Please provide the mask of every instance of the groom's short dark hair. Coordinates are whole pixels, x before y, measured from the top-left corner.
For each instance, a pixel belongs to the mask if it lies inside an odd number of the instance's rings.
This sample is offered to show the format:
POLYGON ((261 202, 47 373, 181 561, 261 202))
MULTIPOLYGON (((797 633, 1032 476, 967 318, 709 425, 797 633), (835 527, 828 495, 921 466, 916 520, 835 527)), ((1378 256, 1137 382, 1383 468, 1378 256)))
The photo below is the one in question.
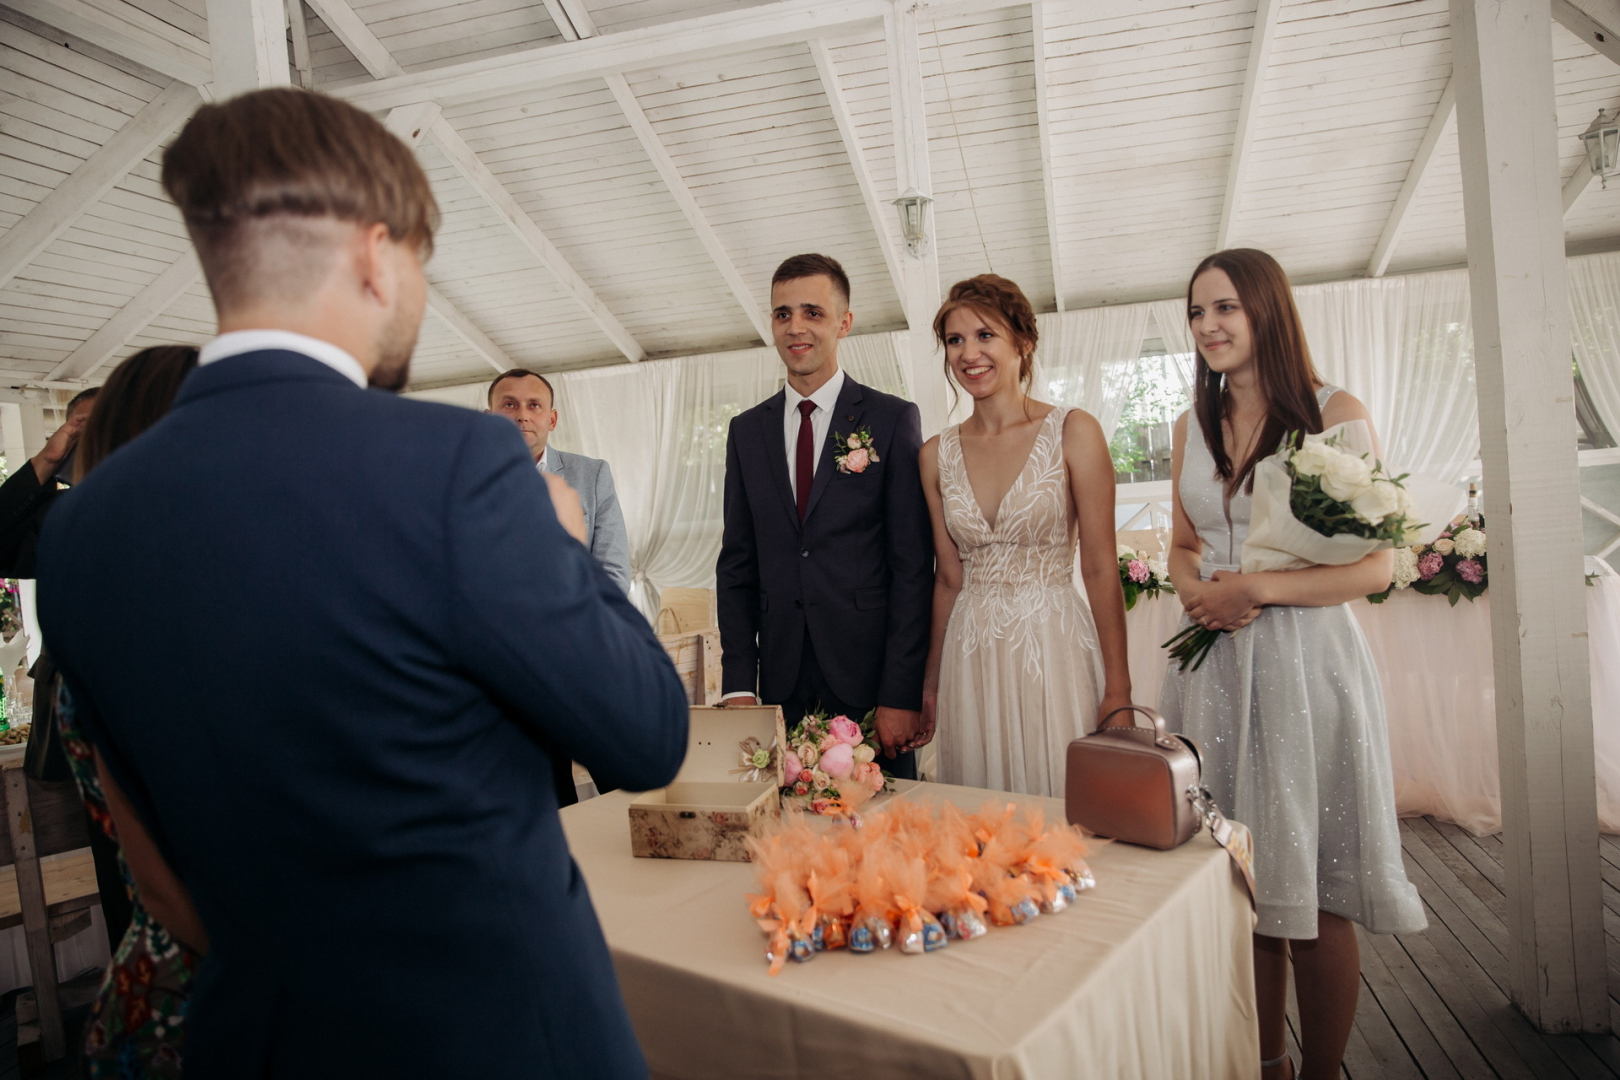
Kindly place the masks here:
POLYGON ((816 276, 827 276, 842 296, 848 309, 851 296, 848 276, 838 261, 829 256, 811 253, 792 256, 781 263, 772 277, 771 285, 816 276))

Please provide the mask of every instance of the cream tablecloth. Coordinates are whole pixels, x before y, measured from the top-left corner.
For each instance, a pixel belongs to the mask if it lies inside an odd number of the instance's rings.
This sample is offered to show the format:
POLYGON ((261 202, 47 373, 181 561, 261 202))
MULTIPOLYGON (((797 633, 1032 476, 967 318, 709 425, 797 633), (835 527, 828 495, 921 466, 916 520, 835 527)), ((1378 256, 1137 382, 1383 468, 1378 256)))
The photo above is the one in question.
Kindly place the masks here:
MULTIPOLYGON (((1397 809, 1402 816, 1433 815, 1482 835, 1500 831, 1501 821, 1489 597, 1450 606, 1444 598, 1401 591, 1379 606, 1358 600, 1352 604, 1378 666, 1385 696, 1397 809)), ((1603 832, 1620 833, 1620 578, 1606 571, 1586 592, 1599 820, 1603 832)), ((1136 701, 1157 705, 1167 656, 1158 646, 1176 631, 1181 607, 1173 595, 1142 601, 1127 616, 1130 661, 1136 701)))
MULTIPOLYGON (((615 792, 562 810, 562 821, 608 940, 630 1015, 655 1077, 683 1080, 814 1077, 1021 1080, 1215 1078, 1251 1080, 1258 1072, 1248 903, 1225 854, 1203 834, 1168 854, 1124 845, 1102 845, 1090 859, 1100 884, 1069 911, 926 955, 828 953, 769 977, 763 955, 764 938, 748 915, 743 895, 755 886, 750 865, 637 859, 630 855, 626 793, 615 792)), ((921 783, 902 797, 947 798, 973 810, 994 793, 921 783)), ((1061 816, 1057 800, 1034 800, 1061 816)))

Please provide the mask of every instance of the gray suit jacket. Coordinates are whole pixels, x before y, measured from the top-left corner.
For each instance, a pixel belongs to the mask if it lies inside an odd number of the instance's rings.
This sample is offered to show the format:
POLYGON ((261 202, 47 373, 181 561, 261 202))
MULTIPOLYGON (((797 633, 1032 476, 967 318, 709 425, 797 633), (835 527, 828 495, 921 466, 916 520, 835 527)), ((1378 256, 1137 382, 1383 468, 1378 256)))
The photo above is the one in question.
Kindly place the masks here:
POLYGON ((546 457, 547 469, 558 474, 579 493, 585 514, 588 549, 611 579, 625 592, 629 592, 631 581, 628 535, 609 465, 605 461, 548 447, 546 457))

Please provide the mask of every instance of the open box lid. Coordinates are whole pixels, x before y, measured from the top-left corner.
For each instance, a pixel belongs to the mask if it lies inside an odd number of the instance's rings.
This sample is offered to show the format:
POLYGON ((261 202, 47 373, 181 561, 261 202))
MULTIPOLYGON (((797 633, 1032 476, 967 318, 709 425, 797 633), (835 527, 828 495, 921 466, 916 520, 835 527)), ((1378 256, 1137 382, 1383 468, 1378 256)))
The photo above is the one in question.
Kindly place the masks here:
POLYGON ((675 782, 744 782, 771 779, 780 788, 784 775, 783 748, 786 743, 783 715, 778 705, 742 707, 695 706, 691 708, 688 750, 675 782), (771 752, 770 765, 758 775, 744 765, 744 744, 755 739, 754 746, 771 752))

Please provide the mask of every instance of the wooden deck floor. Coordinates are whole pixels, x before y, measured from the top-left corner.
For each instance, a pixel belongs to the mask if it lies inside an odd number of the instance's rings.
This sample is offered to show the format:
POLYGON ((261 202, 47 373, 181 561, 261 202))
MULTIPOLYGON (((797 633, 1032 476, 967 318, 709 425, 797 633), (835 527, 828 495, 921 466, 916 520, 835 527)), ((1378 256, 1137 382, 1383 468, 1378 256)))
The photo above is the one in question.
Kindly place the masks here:
MULTIPOLYGON (((1401 822, 1406 870, 1423 897, 1430 925, 1422 934, 1391 936, 1361 934, 1362 986, 1357 1018, 1344 1065, 1344 1075, 1355 1080, 1442 1080, 1620 1079, 1620 1040, 1613 1036, 1543 1036, 1511 1005, 1507 994, 1505 906, 1500 837, 1477 838, 1455 826, 1423 817, 1401 822)), ((1620 1029, 1620 884, 1620 846, 1613 837, 1602 837, 1602 847, 1611 1015, 1620 1029)), ((1297 1020, 1291 1011, 1289 1045, 1298 1062, 1297 1020)))

